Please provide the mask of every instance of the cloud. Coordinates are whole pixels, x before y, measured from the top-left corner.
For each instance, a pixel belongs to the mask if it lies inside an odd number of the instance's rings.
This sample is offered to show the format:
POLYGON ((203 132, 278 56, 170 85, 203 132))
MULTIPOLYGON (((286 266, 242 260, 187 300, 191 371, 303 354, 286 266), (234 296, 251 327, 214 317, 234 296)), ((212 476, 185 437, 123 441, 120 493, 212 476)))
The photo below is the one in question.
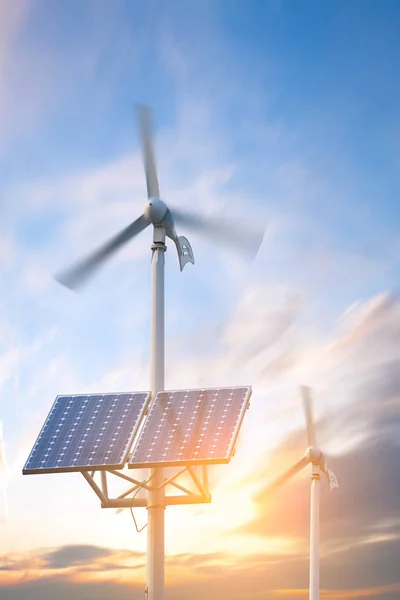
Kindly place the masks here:
POLYGON ((44 559, 46 563, 46 568, 55 569, 61 569, 83 564, 87 565, 101 558, 108 557, 112 554, 109 549, 101 548, 92 545, 82 546, 84 545, 74 546, 70 545, 53 551, 44 556, 44 559))
MULTIPOLYGON (((215 557, 207 555, 201 560, 192 561, 192 557, 175 557, 167 561, 167 594, 178 600, 182 600, 189 596, 195 600, 208 596, 225 593, 234 600, 245 600, 250 597, 256 600, 266 600, 270 598, 284 598, 291 600, 308 597, 306 562, 268 560, 260 555, 250 556, 239 563, 226 561, 227 557, 215 557), (178 578, 174 577, 175 562, 183 564, 178 578), (286 585, 284 590, 278 583, 283 581, 286 585), (302 581, 301 585, 295 585, 295 580, 302 581), (225 564, 217 562, 225 558, 225 564)), ((49 576, 42 572, 40 576, 26 576, 10 585, 0 584, 3 600, 20 600, 27 598, 46 600, 56 596, 61 599, 73 597, 79 600, 105 599, 111 597, 118 599, 139 598, 143 595, 144 581, 137 582, 132 571, 124 581, 111 578, 104 579, 101 573, 85 579, 82 573, 77 576, 73 574, 60 574, 49 576)), ((398 584, 386 584, 370 587, 366 585, 362 587, 339 585, 337 577, 333 587, 324 586, 321 597, 327 600, 344 600, 348 598, 377 600, 381 598, 394 600, 400 588, 398 584)))
POLYGON ((9 266, 14 252, 14 241, 10 234, 2 234, 0 237, 0 264, 2 267, 9 266))
POLYGON ((103 569, 108 571, 113 569, 132 568, 132 565, 127 566, 126 561, 130 562, 139 560, 143 562, 143 554, 139 552, 114 550, 107 548, 90 545, 69 545, 57 549, 43 555, 44 569, 67 569, 71 567, 79 567, 85 570, 103 569))
MULTIPOLYGON (((224 344, 228 347, 233 348, 238 355, 238 362, 255 359, 261 352, 265 360, 265 354, 271 351, 271 346, 275 354, 282 339, 287 337, 293 325, 298 318, 302 306, 299 298, 289 295, 285 289, 275 289, 271 286, 258 284, 247 288, 241 298, 235 311, 230 317, 222 339, 224 344)), ((273 371, 274 361, 282 359, 281 355, 272 359, 272 364, 265 361, 266 368, 273 371)))
POLYGON ((81 544, 63 546, 49 550, 45 549, 32 551, 24 554, 10 554, 0 558, 3 565, 3 571, 14 572, 24 571, 30 572, 33 579, 41 572, 54 571, 59 576, 63 571, 68 572, 69 576, 78 575, 82 573, 98 573, 100 577, 102 573, 110 573, 114 571, 122 571, 126 569, 143 569, 145 556, 143 552, 129 550, 109 548, 93 545, 81 544))
POLYGON ((21 355, 19 348, 10 348, 0 355, 0 386, 4 385, 13 375, 16 371, 17 367, 20 363, 21 355))
POLYGON ((7 463, 5 453, 3 438, 3 423, 0 419, 0 499, 0 521, 6 520, 8 517, 8 507, 7 484, 7 463))
POLYGON ((16 0, 11 3, 2 3, 0 7, 0 111, 1 109, 1 103, 4 92, 5 82, 7 71, 9 70, 16 37, 26 16, 28 5, 26 0, 16 0))
POLYGON ((328 348, 328 355, 334 359, 339 360, 343 363, 347 363, 347 369, 352 371, 355 376, 361 369, 365 371, 369 369, 396 358, 395 345, 399 334, 400 296, 396 293, 382 293, 368 301, 358 305, 344 315, 340 322, 345 330, 342 336, 330 344, 328 348))
POLYGON ((98 582, 82 583, 73 582, 57 577, 51 577, 49 578, 41 578, 35 581, 17 582, 14 586, 1 587, 4 600, 23 600, 28 597, 32 600, 49 600, 56 597, 60 600, 70 600, 71 596, 77 600, 109 600, 109 598, 115 598, 115 600, 140 600, 143 596, 143 587, 135 586, 114 582, 106 582, 102 581, 98 582))

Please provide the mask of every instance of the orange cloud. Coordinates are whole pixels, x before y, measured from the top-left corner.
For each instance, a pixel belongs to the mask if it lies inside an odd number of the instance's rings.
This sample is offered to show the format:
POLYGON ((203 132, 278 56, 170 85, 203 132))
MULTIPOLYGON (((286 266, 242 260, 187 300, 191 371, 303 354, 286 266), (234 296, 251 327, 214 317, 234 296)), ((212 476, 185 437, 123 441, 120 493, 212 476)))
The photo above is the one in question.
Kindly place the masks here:
MULTIPOLYGON (((99 600, 98 589, 104 595, 105 591, 116 600, 122 600, 128 588, 132 591, 132 600, 140 600, 145 584, 145 554, 122 549, 118 550, 96 546, 82 545, 43 550, 26 556, 0 557, 0 597, 4 597, 2 591, 13 588, 13 598, 22 599, 34 596, 39 588, 42 600, 49 600, 55 596, 61 600, 81 595, 90 600, 99 600)), ((288 600, 308 599, 308 557, 299 555, 289 557, 280 555, 272 556, 261 554, 239 557, 233 554, 219 553, 204 554, 180 554, 166 558, 166 583, 169 594, 176 600, 183 600, 189 596, 192 600, 201 600, 206 596, 222 595, 234 600, 268 600, 272 598, 280 598, 288 600)), ((368 584, 371 580, 371 570, 366 562, 361 571, 353 561, 349 572, 342 571, 340 566, 322 561, 321 578, 329 586, 343 585, 343 589, 327 589, 321 592, 321 600, 378 600, 382 598, 395 599, 400 591, 400 583, 393 581, 397 571, 382 585, 352 586, 351 577, 355 571, 355 581, 368 584)), ((375 581, 386 579, 386 574, 382 570, 382 562, 376 564, 375 581)))

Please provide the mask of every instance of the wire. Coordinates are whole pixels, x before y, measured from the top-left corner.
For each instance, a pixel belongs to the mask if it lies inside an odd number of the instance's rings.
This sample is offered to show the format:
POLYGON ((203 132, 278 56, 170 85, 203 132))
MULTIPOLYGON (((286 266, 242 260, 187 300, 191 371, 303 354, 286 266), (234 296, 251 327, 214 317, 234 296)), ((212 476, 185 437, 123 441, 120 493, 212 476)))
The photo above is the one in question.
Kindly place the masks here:
POLYGON ((140 533, 146 528, 147 524, 147 523, 144 524, 142 528, 139 529, 137 523, 132 507, 130 507, 131 514, 133 519, 137 534, 138 533, 140 533))
MULTIPOLYGON (((146 527, 147 523, 141 528, 139 530, 137 523, 133 510, 133 506, 130 506, 130 510, 131 514, 137 533, 141 533, 146 527)), ((142 486, 148 484, 154 476, 154 474, 153 474, 146 480, 141 484, 142 486)), ((141 487, 139 487, 133 495, 131 499, 135 498, 141 489, 141 487)))

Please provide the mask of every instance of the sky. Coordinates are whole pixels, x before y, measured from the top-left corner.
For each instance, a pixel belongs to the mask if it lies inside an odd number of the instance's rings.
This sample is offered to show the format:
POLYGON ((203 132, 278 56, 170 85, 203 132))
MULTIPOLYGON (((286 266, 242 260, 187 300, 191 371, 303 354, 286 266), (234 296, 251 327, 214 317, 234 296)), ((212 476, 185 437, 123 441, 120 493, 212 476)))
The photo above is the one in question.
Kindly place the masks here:
MULTIPOLYGON (((149 388, 150 228, 119 253, 79 295, 70 292, 54 281, 54 273, 87 253, 140 215, 147 195, 133 105, 138 101, 152 106, 161 197, 168 203, 212 217, 228 214, 235 222, 266 223, 265 240, 252 263, 240 251, 181 228, 178 233, 190 239, 197 262, 180 272, 175 249, 169 245, 166 255, 166 389, 251 385, 253 393, 231 464, 209 468, 212 504, 166 509, 166 600, 226 596, 234 600, 296 599, 308 598, 309 471, 304 471, 273 494, 266 489, 274 477, 301 457, 307 444, 298 386, 305 383, 314 388, 318 440, 340 484, 332 493, 321 483, 321 596, 324 600, 397 599, 400 593, 400 471, 398 431, 400 424, 399 166, 400 96, 400 7, 396 1, 180 0, 138 2, 134 0, 4 0, 0 4, 0 410, 3 438, 0 455, 0 593, 2 600, 142 598, 145 583, 146 531, 137 534, 129 511, 101 510, 98 499, 80 474, 22 476, 22 468, 57 394, 145 390, 149 388)), ((134 512, 140 527, 146 523, 145 509, 134 512)))

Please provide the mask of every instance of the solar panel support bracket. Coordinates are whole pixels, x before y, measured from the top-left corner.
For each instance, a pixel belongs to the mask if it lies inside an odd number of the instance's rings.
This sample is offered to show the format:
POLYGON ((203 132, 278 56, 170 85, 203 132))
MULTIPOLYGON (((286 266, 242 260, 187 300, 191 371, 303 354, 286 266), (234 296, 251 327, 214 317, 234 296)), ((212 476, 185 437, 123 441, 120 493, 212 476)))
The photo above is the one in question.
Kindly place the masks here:
POLYGON ((148 480, 144 481, 140 481, 116 470, 82 471, 82 474, 101 502, 101 508, 108 508, 117 509, 139 507, 151 508, 146 499, 135 495, 142 489, 146 491, 160 489, 164 489, 170 486, 183 493, 179 495, 164 495, 164 506, 175 505, 209 503, 211 502, 211 495, 209 491, 207 469, 206 465, 202 465, 202 473, 200 478, 193 466, 188 465, 181 468, 175 473, 169 477, 160 485, 156 486, 152 486, 148 480), (109 487, 107 477, 109 475, 113 475, 131 484, 125 491, 115 498, 109 498, 109 487), (193 482, 196 488, 195 492, 175 481, 186 472, 190 475, 193 482), (100 472, 100 485, 97 484, 94 478, 97 472, 100 472))

